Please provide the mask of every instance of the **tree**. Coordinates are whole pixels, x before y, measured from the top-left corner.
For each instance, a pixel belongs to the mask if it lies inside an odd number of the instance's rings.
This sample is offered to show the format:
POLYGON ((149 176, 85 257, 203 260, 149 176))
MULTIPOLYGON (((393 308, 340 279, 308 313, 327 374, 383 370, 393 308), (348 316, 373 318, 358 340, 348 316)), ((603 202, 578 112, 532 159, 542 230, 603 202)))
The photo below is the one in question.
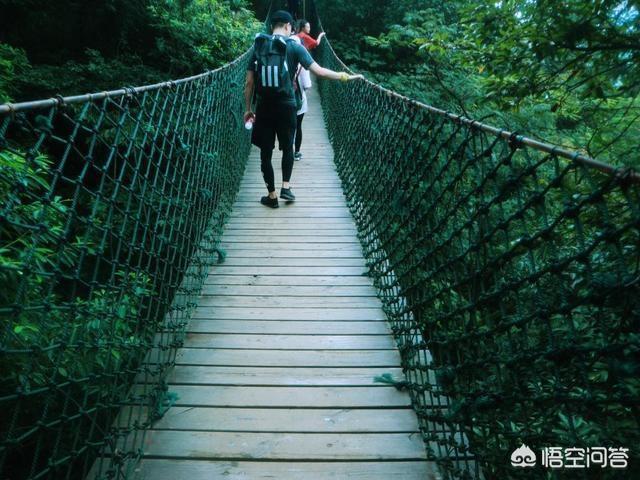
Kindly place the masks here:
MULTIPOLYGON (((33 67, 28 70, 21 67, 19 75, 12 74, 9 82, 9 68, 4 63, 0 66, 3 84, 10 83, 9 89, 15 100, 28 100, 60 94, 67 95, 119 88, 125 85, 138 85, 196 74, 222 65, 232 60, 249 48, 254 35, 262 26, 249 9, 247 0, 101 0, 94 2, 27 0, 0 0, 0 11, 13 21, 4 24, 0 39, 13 51, 23 51, 33 67)), ((0 55, 0 59, 8 57, 6 48, 0 55)), ((18 63, 12 61, 12 71, 16 71, 18 63)))
POLYGON ((358 12, 347 25, 344 6, 319 1, 320 16, 325 20, 327 31, 334 32, 335 44, 340 55, 357 69, 367 71, 373 79, 407 95, 445 109, 488 121, 496 126, 579 150, 613 164, 639 165, 636 140, 640 132, 640 15, 637 1, 617 0, 550 2, 543 0, 506 0, 495 2, 476 0, 457 0, 444 3, 431 0, 385 3, 367 9, 357 1, 349 3, 358 12))

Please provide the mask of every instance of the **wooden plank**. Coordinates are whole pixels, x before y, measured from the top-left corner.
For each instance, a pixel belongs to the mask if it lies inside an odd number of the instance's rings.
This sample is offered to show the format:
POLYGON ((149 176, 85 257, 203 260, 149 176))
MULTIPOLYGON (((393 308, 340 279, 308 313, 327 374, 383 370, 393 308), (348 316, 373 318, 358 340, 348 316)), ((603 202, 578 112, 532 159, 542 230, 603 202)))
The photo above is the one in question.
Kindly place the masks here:
POLYGON ((315 321, 353 321, 386 320, 384 312, 379 308, 361 308, 357 309, 339 308, 300 308, 296 307, 276 308, 264 308, 212 307, 199 307, 195 310, 193 318, 200 319, 206 318, 225 319, 262 320, 276 320, 315 321))
MULTIPOLYGON (((290 187, 296 195, 296 201, 291 204, 300 207, 296 202, 299 200, 304 200, 308 203, 313 203, 317 210, 320 210, 329 207, 318 203, 317 198, 324 198, 313 195, 309 195, 309 190, 320 189, 322 190, 331 189, 342 191, 343 190, 340 180, 334 179, 311 181, 303 181, 305 175, 299 175, 297 180, 292 179, 290 187)), ((240 186, 239 192, 245 192, 254 191, 267 193, 266 187, 262 183, 246 183, 240 186)), ((266 209, 259 203, 251 202, 251 196, 239 195, 239 197, 250 203, 251 207, 266 209)), ((325 198, 333 198, 346 201, 346 196, 340 194, 336 193, 325 198)), ((344 209, 344 204, 339 207, 344 209)), ((278 194, 280 186, 276 190, 278 194)))
POLYGON ((415 433, 355 434, 337 434, 293 433, 281 434, 267 433, 152 431, 146 435, 143 449, 145 457, 241 460, 253 459, 282 460, 411 460, 426 459, 426 452, 420 435, 415 433))
MULTIPOLYGON (((323 236, 336 236, 357 235, 357 230, 354 226, 340 228, 332 227, 327 228, 323 231, 321 231, 317 228, 307 228, 291 227, 286 224, 279 226, 276 231, 280 234, 288 235, 303 236, 317 235, 321 234, 323 236)), ((254 236, 260 232, 260 235, 264 234, 265 227, 257 228, 252 224, 245 224, 244 226, 236 227, 229 227, 225 229, 225 232, 229 234, 239 236, 241 235, 254 236)))
POLYGON ((377 298, 377 293, 371 285, 354 286, 300 286, 294 285, 285 287, 279 286, 237 285, 206 285, 202 291, 202 295, 222 295, 245 296, 282 296, 283 292, 289 297, 295 296, 334 297, 370 297, 377 298))
POLYGON ((226 333, 246 334, 291 335, 352 335, 365 334, 390 335, 390 330, 386 322, 382 321, 364 322, 346 322, 332 321, 318 322, 284 321, 236 320, 210 320, 194 319, 187 325, 187 331, 191 333, 221 334, 226 333))
MULTIPOLYGON (((333 174, 337 176, 337 169, 333 161, 334 155, 328 153, 328 149, 322 146, 332 147, 321 140, 323 139, 318 139, 317 146, 311 150, 307 149, 307 152, 313 151, 313 162, 311 157, 301 160, 295 161, 293 168, 294 172, 306 169, 313 169, 327 175, 333 174)), ((263 182, 261 171, 261 162, 259 156, 254 159, 250 157, 247 163, 247 167, 243 179, 247 181, 253 180, 263 182)), ((275 161, 271 162, 274 167, 274 172, 281 173, 281 154, 275 156, 275 161)), ((309 177, 308 180, 314 180, 316 177, 309 177)))
MULTIPOLYGON (((280 200, 280 207, 284 205, 301 207, 297 202, 304 200, 307 204, 315 204, 316 210, 321 211, 326 207, 318 203, 318 198, 335 198, 346 202, 347 197, 343 194, 343 188, 340 182, 331 180, 311 182, 301 182, 305 175, 298 175, 299 182, 292 178, 290 187, 296 196, 296 200, 289 203, 283 199, 280 200), (312 194, 316 189, 320 192, 324 192, 325 196, 318 196, 322 193, 312 194), (328 190, 331 194, 327 195, 328 190)), ((265 184, 257 183, 247 183, 240 186, 238 198, 241 198, 258 210, 262 210, 267 211, 271 210, 261 205, 258 197, 256 202, 252 202, 257 194, 267 195, 265 184)), ((278 184, 276 192, 279 193, 281 187, 278 184)), ((313 208, 309 205, 305 208, 313 208)), ((339 208, 344 208, 343 204, 339 208)), ((333 207, 335 210, 339 207, 333 207)))
POLYGON ((311 258, 331 258, 336 259, 340 258, 355 259, 362 259, 362 253, 359 247, 349 249, 335 250, 312 250, 308 249, 302 250, 286 250, 277 247, 261 244, 264 248, 243 249, 241 245, 236 245, 230 248, 225 249, 228 258, 267 258, 288 259, 311 258))
MULTIPOLYGON (((315 147, 311 149, 307 148, 303 155, 305 155, 302 160, 295 161, 293 168, 294 172, 307 168, 315 169, 324 172, 338 172, 333 161, 335 156, 331 149, 331 145, 323 141, 325 138, 319 138, 319 144, 315 147)), ((250 180, 258 178, 260 182, 262 179, 260 168, 261 163, 259 156, 251 157, 250 155, 247 165, 247 171, 244 178, 250 180)), ((274 157, 272 164, 274 168, 274 173, 281 174, 281 153, 274 157)), ((276 180, 280 179, 281 175, 277 175, 276 180)))
MULTIPOLYGON (((302 192, 308 189, 330 189, 342 192, 342 186, 340 182, 335 180, 317 181, 305 179, 305 175, 299 175, 296 177, 292 175, 291 186, 294 190, 302 192)), ((263 182, 255 180, 257 181, 243 183, 240 187, 240 191, 247 189, 255 189, 260 190, 266 193, 266 188, 263 182)), ((314 198, 311 196, 303 195, 301 198, 314 198)), ((338 198, 340 198, 340 194, 337 194, 338 198)), ((279 184, 276 188, 280 188, 279 184)))
POLYGON ((302 228, 309 228, 313 227, 324 228, 330 228, 335 227, 344 228, 345 226, 354 227, 356 222, 351 218, 332 219, 330 218, 311 218, 307 217, 295 218, 288 218, 286 223, 272 219, 262 218, 256 218, 249 220, 239 217, 227 220, 226 227, 230 228, 234 228, 239 225, 244 226, 251 226, 257 228, 262 228, 262 225, 273 226, 271 225, 288 226, 294 226, 302 228))
MULTIPOLYGON (((325 185, 337 188, 341 186, 341 179, 336 170, 324 169, 320 166, 307 164, 301 166, 298 170, 294 164, 293 174, 290 183, 295 189, 302 186, 306 187, 321 186, 325 185)), ((245 177, 241 183, 240 188, 252 187, 264 189, 266 192, 266 187, 262 179, 262 173, 258 170, 260 166, 248 165, 249 170, 245 171, 245 177)), ((279 168, 274 169, 276 182, 275 185, 278 193, 281 186, 282 173, 279 168)), ((318 162, 329 161, 325 159, 318 158, 316 163, 318 162)))
POLYGON ((358 237, 353 227, 324 229, 316 228, 312 225, 309 225, 308 228, 303 229, 293 226, 274 223, 273 225, 268 227, 256 228, 252 225, 242 228, 228 228, 225 235, 242 236, 253 236, 253 242, 261 242, 260 238, 264 235, 269 235, 299 237, 319 236, 328 237, 342 237, 351 236, 357 239, 358 237))
MULTIPOLYGON (((341 183, 339 179, 335 177, 325 178, 307 178, 313 175, 300 175, 292 176, 291 186, 293 189, 302 190, 308 187, 330 187, 339 188, 341 187, 341 183)), ((266 188, 262 182, 253 180, 255 181, 243 182, 239 188, 253 188, 251 187, 263 188, 266 193, 266 188)))
MULTIPOLYGON (((411 405, 410 399, 406 392, 401 392, 391 386, 375 386, 355 387, 347 386, 317 387, 299 386, 295 387, 273 386, 217 386, 195 385, 171 385, 169 391, 177 396, 174 406, 198 407, 245 407, 266 408, 376 408, 382 409, 387 408, 406 407, 411 405)), ((134 390, 140 395, 144 390, 144 385, 138 385, 134 390)))
MULTIPOLYGON (((327 132, 320 132, 319 129, 317 133, 313 132, 308 134, 305 133, 305 144, 302 151, 304 156, 302 160, 296 160, 294 163, 294 168, 299 165, 301 167, 306 165, 311 166, 332 168, 335 165, 333 161, 334 156, 332 146, 328 139, 327 132), (316 136, 316 145, 311 149, 310 144, 306 145, 307 135, 312 139, 316 136), (311 157, 315 159, 315 163, 310 161, 311 157)), ((249 154, 249 164, 255 168, 260 168, 260 157, 258 152, 249 154)), ((273 163, 275 169, 280 170, 282 155, 278 152, 273 163)))
POLYGON ((364 287, 371 288, 371 281, 368 277, 360 276, 299 276, 295 275, 281 276, 266 275, 268 276, 250 275, 243 276, 239 275, 224 276, 226 275, 209 275, 205 280, 205 285, 229 285, 262 286, 311 286, 324 287, 339 286, 364 287))
MULTIPOLYGON (((318 202, 319 198, 326 198, 329 203, 336 202, 340 208, 344 208, 347 204, 347 198, 344 192, 340 180, 329 180, 322 182, 300 184, 300 183, 292 180, 290 187, 296 195, 296 201, 292 204, 296 204, 303 202, 298 205, 314 206, 318 208, 330 207, 332 205, 318 202), (332 195, 327 195, 320 197, 309 193, 317 190, 326 193, 331 190, 332 195)), ((248 203, 247 206, 251 206, 258 207, 254 201, 255 197, 244 194, 267 193, 266 187, 262 184, 258 183, 245 183, 238 188, 241 194, 236 198, 248 203)), ((298 179, 308 176, 315 176, 319 174, 312 172, 298 173, 298 179)), ((275 192, 280 193, 280 184, 275 192)))
MULTIPOLYGON (((314 175, 309 175, 308 173, 317 173, 325 177, 336 176, 333 178, 339 178, 338 171, 332 160, 336 157, 332 154, 328 154, 325 149, 318 149, 317 153, 307 149, 307 153, 302 154, 306 156, 300 161, 295 161, 293 168, 292 182, 301 179, 313 181, 319 178, 314 175)), ((254 182, 263 186, 264 184, 260 168, 261 162, 259 157, 254 159, 250 158, 248 160, 243 180, 247 182, 254 182)), ((278 155, 272 163, 273 164, 276 183, 276 187, 280 187, 280 182, 282 178, 281 163, 281 155, 278 155)))
MULTIPOLYGON (((308 161, 304 162, 296 162, 294 165, 294 174, 292 177, 292 183, 297 181, 314 182, 333 180, 339 182, 340 180, 337 170, 320 164, 331 160, 321 155, 315 157, 315 162, 308 161)), ((254 184, 264 186, 260 169, 259 162, 254 163, 250 161, 247 165, 243 185, 254 184)), ((274 171, 277 180, 281 180, 281 172, 277 167, 274 171)))
MULTIPOLYGON (((342 187, 324 186, 308 186, 310 187, 298 188, 296 192, 296 196, 302 198, 321 198, 325 196, 344 196, 342 187)), ((266 188, 257 186, 249 186, 240 188, 238 195, 240 197, 245 197, 256 196, 258 203, 261 195, 262 196, 266 194, 266 188)), ((265 212, 269 211, 266 207, 265 212)), ((279 209, 275 211, 280 211, 279 209)))
POLYGON ((247 235, 229 234, 223 234, 222 241, 231 243, 254 242, 258 241, 265 244, 274 243, 319 243, 323 244, 328 243, 334 243, 359 244, 358 239, 352 235, 321 236, 317 235, 288 235, 275 232, 274 233, 261 235, 255 234, 247 235))
MULTIPOLYGON (((334 156, 327 154, 326 150, 322 149, 318 149, 313 158, 304 159, 301 161, 295 161, 293 168, 294 173, 303 172, 307 170, 316 171, 326 176, 334 175, 338 179, 338 174, 337 169, 332 161, 334 156)), ((254 160, 249 159, 243 180, 248 181, 263 182, 262 176, 260 168, 261 163, 259 157, 254 160)), ((274 164, 274 173, 281 174, 281 161, 279 161, 282 157, 278 156, 276 161, 271 163, 274 164)), ((304 179, 314 181, 317 177, 309 176, 304 179)), ((276 179, 280 181, 281 175, 277 175, 276 179)))
MULTIPOLYGON (((265 350, 245 349, 241 350, 223 349, 204 349, 182 348, 176 355, 176 364, 181 365, 222 366, 250 366, 283 367, 289 366, 302 367, 353 367, 386 368, 395 367, 400 364, 400 358, 397 350, 306 350, 302 351, 294 350, 265 350)), ((151 353, 150 359, 158 358, 151 353)))
MULTIPOLYGON (((332 433, 343 432, 357 433, 388 432, 418 432, 417 416, 411 408, 378 410, 368 409, 270 409, 203 407, 172 407, 158 420, 153 425, 153 429, 160 430, 219 431, 299 432, 332 433)), ((129 425, 134 418, 146 422, 148 411, 147 407, 125 407, 119 417, 118 424, 122 427, 129 425)))
MULTIPOLYGON (((315 242, 314 238, 327 238, 338 237, 344 240, 348 238, 351 244, 353 237, 357 235, 352 227, 340 229, 333 228, 320 232, 316 229, 301 229, 297 227, 289 227, 286 223, 275 226, 269 232, 264 229, 228 229, 223 236, 223 238, 228 236, 233 237, 250 237, 249 241, 262 241, 266 243, 263 238, 286 236, 291 237, 303 237, 315 242)), ((246 226, 252 226, 250 223, 246 226)))
POLYGON ((305 217, 293 218, 288 221, 283 222, 281 218, 276 217, 270 218, 247 218, 227 224, 225 230, 225 235, 232 235, 236 236, 243 235, 284 235, 309 236, 354 236, 357 238, 358 234, 356 225, 345 218, 325 218, 332 223, 325 223, 316 225, 304 222, 305 217))
MULTIPOLYGON (((343 196, 337 196, 324 198, 323 197, 321 205, 324 207, 341 207, 343 208, 347 206, 347 199, 343 196)), ((233 205, 234 210, 237 209, 239 210, 245 207, 255 207, 256 203, 254 198, 249 198, 239 197, 233 205)), ((319 203, 317 198, 310 198, 305 196, 299 200, 296 199, 296 204, 300 207, 317 207, 319 203)), ((320 175, 316 172, 312 171, 307 171, 304 175, 311 175, 315 176, 320 175)), ((248 183, 245 188, 250 188, 248 183)), ((255 188, 261 187, 259 186, 255 188)))
POLYGON ((267 367, 219 367, 197 366, 176 366, 170 375, 167 382, 173 384, 194 385, 198 384, 235 386, 368 386, 385 385, 374 382, 374 378, 383 374, 389 374, 398 381, 404 380, 401 368, 382 369, 378 368, 309 368, 305 367, 295 368, 267 367))
MULTIPOLYGON (((311 158, 295 161, 293 168, 294 172, 306 169, 312 169, 321 172, 326 175, 334 174, 337 178, 337 169, 333 161, 334 155, 327 154, 328 150, 324 146, 331 148, 330 144, 323 142, 322 139, 317 139, 316 146, 311 150, 307 149, 307 152, 313 151, 314 161, 311 161, 311 158)), ((261 171, 261 162, 259 156, 253 158, 249 157, 243 179, 248 182, 252 180, 263 182, 261 171)), ((275 161, 271 163, 274 167, 274 172, 281 173, 281 154, 275 156, 275 161)), ((314 181, 315 177, 309 177, 309 179, 314 181)))
POLYGON ((218 266, 213 267, 209 274, 230 275, 296 275, 301 276, 305 275, 316 276, 336 275, 349 276, 360 276, 366 274, 366 269, 361 267, 306 267, 293 270, 287 266, 275 267, 271 266, 253 267, 248 266, 242 267, 227 267, 223 264, 218 266))
MULTIPOLYGON (((360 244, 355 242, 343 243, 293 242, 286 242, 270 243, 254 240, 255 241, 239 242, 230 243, 224 240, 220 245, 221 249, 228 250, 232 248, 241 249, 255 249, 263 252, 272 249, 277 248, 283 251, 299 251, 303 252, 323 250, 324 251, 361 251, 360 244)), ((341 276, 337 272, 334 276, 341 276)))
POLYGON ((332 258, 328 255, 325 257, 298 258, 292 257, 288 258, 267 256, 244 258, 237 255, 233 252, 229 252, 224 263, 225 266, 279 266, 286 265, 290 267, 365 267, 364 259, 360 258, 332 258))
MULTIPOLYGON (((282 307, 297 306, 303 308, 308 308, 339 307, 356 309, 361 307, 368 308, 382 307, 379 299, 375 297, 330 297, 290 296, 286 295, 276 296, 241 296, 211 295, 202 295, 198 302, 199 306, 204 307, 261 307, 265 308, 272 307, 282 307)), ((322 268, 320 267, 304 267, 304 269, 313 268, 322 268)))
POLYGON ((390 335, 275 335, 253 334, 213 334, 187 333, 185 339, 185 346, 192 348, 262 349, 309 350, 352 350, 375 349, 395 349, 395 343, 390 335))
POLYGON ((136 480, 174 480, 178 479, 201 480, 223 479, 228 480, 345 480, 349 479, 370 480, 389 480, 393 479, 412 480, 443 480, 434 463, 422 461, 404 462, 332 462, 328 463, 308 462, 240 462, 144 459, 138 469, 136 480))
MULTIPOLYGON (((306 169, 313 169, 324 172, 337 172, 337 168, 333 162, 334 155, 329 155, 325 152, 315 151, 315 149, 306 148, 302 160, 298 160, 294 162, 294 170, 298 171, 306 169)), ((259 154, 249 157, 247 164, 247 169, 251 169, 247 173, 260 172, 260 165, 261 163, 259 154)), ((328 143, 327 136, 318 136, 316 140, 320 143, 328 143)), ((274 161, 274 171, 280 171, 281 161, 274 161)), ((276 159, 281 160, 281 155, 276 159)))
MULTIPOLYGON (((331 165, 332 158, 322 153, 315 156, 315 161, 296 161, 293 168, 294 172, 317 172, 318 176, 304 176, 305 181, 315 181, 326 178, 339 179, 337 168, 331 165)), ((260 168, 260 162, 258 158, 256 161, 248 160, 243 182, 255 182, 264 185, 260 168)), ((281 173, 280 165, 276 165, 274 172, 281 173)))
MULTIPOLYGON (((305 144, 302 149, 303 159, 294 161, 294 169, 306 167, 331 169, 335 165, 333 161, 335 156, 334 154, 326 132, 322 132, 318 131, 309 133, 305 133, 305 144), (307 138, 309 136, 309 144, 306 144, 307 138)), ((260 158, 259 154, 250 154, 249 159, 248 166, 259 170, 260 166, 260 158)), ((278 152, 274 157, 273 165, 275 170, 280 171, 282 155, 278 152)))
POLYGON ((245 219, 258 218, 278 218, 284 221, 289 218, 306 218, 310 217, 315 218, 348 218, 352 218, 350 213, 347 209, 341 208, 315 208, 297 207, 294 202, 287 203, 285 202, 280 202, 280 208, 276 209, 268 208, 257 204, 260 208, 251 209, 247 208, 240 212, 232 212, 229 218, 241 218, 245 219))
MULTIPOLYGON (((236 234, 271 235, 280 232, 286 233, 294 229, 301 230, 308 230, 313 224, 304 223, 305 218, 294 218, 284 223, 278 218, 254 218, 250 219, 243 219, 242 221, 227 225, 229 234, 236 234)), ((349 229, 355 231, 355 226, 344 219, 325 219, 335 221, 335 222, 323 224, 318 224, 314 231, 316 236, 322 236, 323 233, 328 233, 338 230, 342 231, 341 235, 354 235, 357 239, 357 234, 354 232, 349 233, 349 229)), ((313 244, 319 242, 309 242, 313 244)), ((253 241, 260 241, 258 239, 253 241)))
MULTIPOLYGON (((333 161, 334 155, 329 155, 323 150, 321 154, 319 149, 310 146, 314 144, 331 147, 330 141, 326 131, 322 131, 318 129, 309 132, 305 131, 305 144, 302 151, 303 155, 303 159, 294 161, 294 169, 306 167, 330 169, 336 167, 333 161), (309 139, 309 145, 306 144, 307 136, 309 139)), ((254 169, 260 170, 260 152, 250 152, 248 165, 254 169)), ((281 165, 280 161, 273 161, 274 168, 280 170, 281 165)), ((282 158, 280 154, 274 158, 278 160, 282 158)))

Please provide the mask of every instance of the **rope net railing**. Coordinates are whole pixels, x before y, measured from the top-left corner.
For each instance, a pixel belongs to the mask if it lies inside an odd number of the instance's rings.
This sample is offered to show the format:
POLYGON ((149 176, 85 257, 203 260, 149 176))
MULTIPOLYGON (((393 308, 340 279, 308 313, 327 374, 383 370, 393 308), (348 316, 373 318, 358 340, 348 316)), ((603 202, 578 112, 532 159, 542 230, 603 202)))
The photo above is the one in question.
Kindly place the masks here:
POLYGON ((248 57, 247 53, 226 67, 187 79, 138 88, 0 107, 0 318, 0 477, 9 479, 79 479, 91 474, 100 478, 126 478, 140 453, 145 429, 172 404, 172 396, 162 379, 173 361, 209 266, 225 255, 218 247, 222 224, 235 196, 248 154, 249 142, 242 126, 242 94, 248 57))
MULTIPOLYGON (((635 478, 640 470, 640 327, 640 183, 636 172, 612 169, 590 159, 542 144, 528 146, 528 140, 415 102, 368 82, 319 82, 322 102, 338 169, 368 263, 399 346, 408 383, 402 386, 410 391, 429 453, 440 465, 447 478, 546 478, 550 471, 513 468, 509 455, 524 443, 539 456, 544 447, 583 448, 628 448, 628 467, 624 470, 597 468, 596 478, 635 478)), ((336 70, 346 68, 326 41, 316 54, 320 65, 336 70)), ((577 470, 554 471, 561 479, 577 470)), ((316 11, 311 19, 320 26, 316 11)), ((593 468, 579 474, 593 475, 593 468)))

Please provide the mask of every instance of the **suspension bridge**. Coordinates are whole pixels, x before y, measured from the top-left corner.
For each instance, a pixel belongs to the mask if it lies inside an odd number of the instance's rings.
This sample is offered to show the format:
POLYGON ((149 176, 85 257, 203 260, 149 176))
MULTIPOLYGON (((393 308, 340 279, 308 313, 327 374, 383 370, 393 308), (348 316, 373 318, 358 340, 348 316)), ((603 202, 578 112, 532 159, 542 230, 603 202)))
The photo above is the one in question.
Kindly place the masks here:
MULTIPOLYGON (((247 53, 225 67, 190 78, 136 88, 0 106, 1 279, 0 406, 0 476, 13 479, 350 478, 385 479, 513 478, 510 453, 519 446, 590 446, 588 437, 612 446, 631 447, 628 474, 638 467, 635 445, 614 445, 619 431, 637 437, 640 399, 637 364, 640 287, 640 176, 630 169, 617 169, 585 156, 422 104, 366 81, 349 83, 318 81, 304 125, 304 159, 294 165, 293 184, 298 200, 271 211, 258 204, 264 190, 257 153, 242 125, 244 75, 249 58, 247 53)), ((336 70, 346 69, 327 41, 316 54, 320 65, 336 70)), ((312 1, 310 17, 320 24, 312 1)))

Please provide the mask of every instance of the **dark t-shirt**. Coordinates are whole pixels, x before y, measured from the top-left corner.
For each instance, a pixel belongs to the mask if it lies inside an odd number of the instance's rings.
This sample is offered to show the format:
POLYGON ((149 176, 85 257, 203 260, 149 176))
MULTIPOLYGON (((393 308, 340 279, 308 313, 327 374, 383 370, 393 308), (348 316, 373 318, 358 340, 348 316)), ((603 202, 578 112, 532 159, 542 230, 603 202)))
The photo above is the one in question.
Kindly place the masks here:
MULTIPOLYGON (((300 64, 307 69, 314 63, 314 60, 306 49, 302 45, 291 39, 287 39, 287 64, 292 81, 294 78, 299 64, 300 64)), ((252 49, 250 61, 247 70, 252 71, 256 71, 257 65, 257 60, 254 49, 252 49)), ((277 104, 285 106, 296 106, 295 98, 286 99, 286 98, 278 99, 277 104)))

